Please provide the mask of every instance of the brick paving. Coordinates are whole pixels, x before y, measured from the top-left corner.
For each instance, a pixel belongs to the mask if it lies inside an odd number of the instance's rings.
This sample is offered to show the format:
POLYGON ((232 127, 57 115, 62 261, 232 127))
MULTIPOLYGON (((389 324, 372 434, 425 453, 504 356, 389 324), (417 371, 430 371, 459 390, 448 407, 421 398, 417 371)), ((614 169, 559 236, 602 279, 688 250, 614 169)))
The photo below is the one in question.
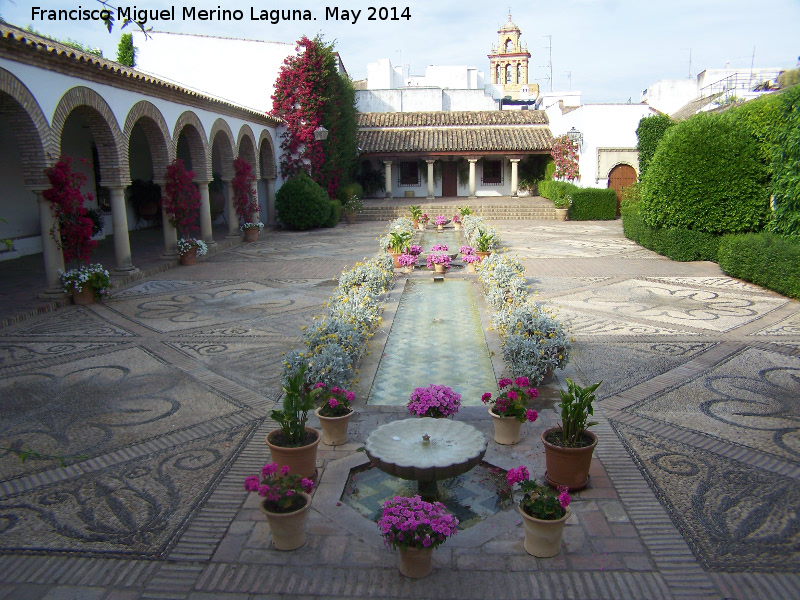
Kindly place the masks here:
MULTIPOLYGON (((84 494, 100 474, 117 482, 132 465, 172 464, 187 446, 197 458, 204 442, 227 432, 238 432, 212 480, 172 534, 163 556, 102 554, 81 536, 47 537, 47 525, 29 526, 42 541, 38 547, 0 543, 0 600, 23 598, 120 600, 171 599, 363 598, 728 599, 796 598, 800 579, 781 557, 767 553, 755 566, 748 553, 765 539, 797 558, 796 520, 765 504, 772 513, 757 530, 747 529, 749 498, 766 498, 766 486, 777 486, 794 499, 800 468, 793 451, 760 442, 758 416, 738 423, 736 406, 722 413, 695 408, 693 383, 724 381, 728 400, 739 398, 735 382, 747 380, 753 393, 772 393, 774 403, 788 400, 800 359, 800 304, 725 277, 714 263, 675 263, 624 240, 619 222, 498 221, 506 246, 524 261, 531 289, 560 309, 576 339, 572 361, 553 383, 540 387, 539 421, 525 428, 520 445, 504 448, 490 441, 486 460, 505 469, 525 463, 536 477, 545 471, 539 433, 558 421, 553 405, 565 376, 586 383, 603 379, 596 411, 598 443, 588 488, 575 495, 561 553, 552 559, 535 559, 523 551, 520 517, 512 507, 453 537, 434 552, 434 573, 418 582, 399 575, 395 554, 383 547, 376 526, 339 502, 348 470, 367 461, 357 450, 372 429, 403 414, 400 408, 357 405, 348 445, 319 448, 320 477, 309 519, 307 545, 291 553, 269 548, 270 532, 253 496, 242 491, 242 480, 269 460, 263 437, 275 426, 267 417, 280 392, 277 376, 281 352, 299 342, 301 325, 309 323, 333 288, 332 278, 363 256, 373 256, 384 223, 368 222, 309 232, 266 231, 254 245, 225 237, 214 251, 191 268, 160 261, 159 232, 134 232, 133 261, 142 273, 124 282, 106 305, 83 308, 35 300, 41 275, 30 258, 17 265, 0 264, 3 293, 0 297, 0 379, 4 397, 30 378, 125 367, 144 377, 156 358, 173 391, 206 395, 219 406, 202 421, 138 440, 112 439, 108 448, 68 467, 26 461, 23 471, 0 481, 0 532, 12 531, 18 519, 55 524, 66 518, 55 508, 49 521, 40 518, 42 502, 67 484, 79 483, 84 494), (713 473, 748 473, 757 466, 767 474, 731 489, 713 473), (708 489, 691 474, 698 470, 715 485, 708 489), (641 439, 665 448, 653 457, 641 439), (680 419, 692 410, 702 429, 680 419), (134 360, 121 366, 117 354, 124 349, 134 360), (682 508, 680 494, 694 498, 692 508, 682 508), (720 531, 702 527, 712 517, 720 531)), ((361 368, 362 389, 377 368, 400 286, 387 296, 387 318, 361 368)), ((458 414, 491 438, 486 410, 475 406, 458 414)), ((502 371, 498 339, 486 331, 497 373, 502 371)), ((181 498, 183 482, 176 470, 172 491, 159 498, 181 498)), ((795 407, 782 405, 771 417, 790 421, 795 407)), ((182 408, 153 422, 180 418, 182 408)), ((146 410, 157 411, 158 402, 144 399, 146 410)), ((84 432, 66 431, 79 442, 84 432)), ((9 430, 0 430, 5 445, 9 430)))

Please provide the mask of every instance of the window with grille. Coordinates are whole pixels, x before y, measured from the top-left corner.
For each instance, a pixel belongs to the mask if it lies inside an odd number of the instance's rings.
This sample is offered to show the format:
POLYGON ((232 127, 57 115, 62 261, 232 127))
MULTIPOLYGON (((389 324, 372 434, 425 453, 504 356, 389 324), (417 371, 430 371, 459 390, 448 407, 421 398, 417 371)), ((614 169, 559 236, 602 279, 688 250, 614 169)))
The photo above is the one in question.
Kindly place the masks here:
POLYGON ((482 183, 488 185, 501 185, 503 182, 503 177, 502 160, 483 160, 482 177, 482 183))
POLYGON ((398 184, 401 186, 415 186, 419 185, 420 181, 418 162, 414 161, 403 161, 399 163, 399 179, 398 184))

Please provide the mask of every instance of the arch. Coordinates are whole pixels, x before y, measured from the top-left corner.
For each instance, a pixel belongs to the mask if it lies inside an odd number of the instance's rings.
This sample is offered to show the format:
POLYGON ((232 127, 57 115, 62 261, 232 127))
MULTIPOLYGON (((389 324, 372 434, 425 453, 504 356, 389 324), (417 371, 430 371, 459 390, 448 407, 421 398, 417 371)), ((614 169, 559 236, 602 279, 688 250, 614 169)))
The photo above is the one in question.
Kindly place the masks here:
POLYGON ((208 157, 213 173, 216 169, 216 165, 214 165, 214 152, 218 150, 220 163, 219 168, 219 172, 223 180, 230 181, 234 175, 233 163, 234 157, 234 137, 230 128, 226 121, 219 117, 214 123, 209 133, 208 157))
POLYGON ((245 124, 240 128, 237 143, 237 155, 241 158, 249 163, 253 169, 254 174, 256 178, 260 178, 260 174, 259 161, 256 160, 256 152, 255 137, 253 132, 249 125, 245 124))
POLYGON ((212 180, 208 158, 209 149, 204 129, 197 115, 192 111, 184 111, 177 120, 173 132, 172 142, 174 150, 174 156, 177 157, 178 142, 181 134, 185 135, 192 162, 192 169, 199 181, 208 181, 212 180))
POLYGON ((52 131, 40 106, 28 88, 15 75, 0 67, 0 112, 6 116, 12 125, 12 131, 17 141, 25 184, 32 186, 47 186, 48 182, 43 170, 56 159, 58 152, 52 131))
POLYGON ((614 189, 617 199, 617 206, 616 213, 619 217, 623 189, 637 182, 637 173, 635 168, 626 162, 620 160, 608 173, 608 188, 614 189))
POLYGON ((511 84, 512 82, 512 69, 510 64, 505 65, 505 83, 507 84, 511 84))
POLYGON ((521 64, 517 64, 516 71, 516 83, 520 85, 523 81, 522 80, 522 66, 521 64))
POLYGON ((60 152, 63 142, 62 136, 65 123, 70 115, 75 114, 81 116, 94 139, 103 175, 102 183, 104 186, 125 185, 129 182, 121 167, 123 163, 127 165, 126 145, 123 141, 123 136, 116 118, 108 104, 95 90, 82 86, 77 86, 67 91, 61 98, 54 112, 52 123, 52 130, 60 152))
POLYGON ((623 166, 627 166, 633 169, 634 173, 637 173, 637 165, 628 160, 619 160, 614 163, 612 167, 608 171, 607 178, 610 178, 612 172, 618 167, 623 166))
POLYGON ((501 78, 501 68, 499 64, 498 63, 495 67, 495 79, 494 83, 498 84, 502 83, 501 78))
POLYGON ((268 130, 264 129, 261 133, 258 146, 259 154, 259 163, 260 177, 263 179, 273 179, 277 178, 277 168, 275 151, 272 139, 268 130))
POLYGON ((504 49, 506 53, 511 53, 514 51, 514 47, 512 39, 509 36, 504 43, 504 49))
MULTIPOLYGON (((157 107, 148 101, 142 100, 135 104, 128 113, 123 130, 123 134, 126 150, 126 154, 130 159, 130 144, 132 131, 137 122, 141 126, 146 136, 152 159, 154 178, 159 179, 173 158, 174 152, 170 134, 165 119, 157 107)), ((129 166, 128 164, 128 176, 130 177, 129 166)))

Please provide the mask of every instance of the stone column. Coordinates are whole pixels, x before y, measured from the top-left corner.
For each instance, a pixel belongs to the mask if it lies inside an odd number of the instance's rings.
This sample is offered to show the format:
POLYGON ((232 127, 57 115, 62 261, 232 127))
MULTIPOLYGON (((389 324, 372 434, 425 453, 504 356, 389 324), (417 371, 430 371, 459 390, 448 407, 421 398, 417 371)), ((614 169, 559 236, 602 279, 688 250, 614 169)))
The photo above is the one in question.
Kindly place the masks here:
POLYGON ((267 221, 266 225, 271 226, 277 226, 277 221, 275 203, 275 178, 266 178, 267 198, 267 221))
POLYGON ((124 189, 123 185, 122 186, 110 187, 110 197, 113 231, 113 237, 115 252, 116 264, 115 273, 126 275, 135 273, 140 270, 132 265, 131 251, 124 189))
POLYGON ((385 198, 392 198, 392 170, 391 168, 392 164, 392 160, 384 160, 385 170, 385 191, 386 189, 385 198))
POLYGON ((206 243, 209 248, 216 244, 213 239, 212 224, 210 206, 210 200, 208 188, 209 181, 198 181, 200 197, 200 206, 199 211, 200 215, 200 238, 206 243))
POLYGON ((239 237, 239 219, 235 208, 232 181, 228 180, 223 180, 225 184, 226 212, 226 216, 228 224, 228 230, 227 237, 239 237))
POLYGON ((170 215, 165 211, 163 198, 165 193, 165 180, 156 181, 153 182, 161 188, 162 222, 162 227, 164 243, 164 251, 161 256, 162 259, 173 259, 179 256, 177 245, 177 232, 175 228, 170 222, 170 215))
POLYGON ((476 199, 476 162, 480 159, 474 158, 468 158, 469 166, 469 199, 476 199))
POLYGON ((521 160, 518 158, 510 158, 511 166, 511 197, 518 197, 518 164, 521 160))
POLYGON ((426 159, 427 165, 427 181, 428 195, 426 199, 431 200, 435 200, 434 191, 434 165, 435 159, 426 159))
POLYGON ((42 251, 45 273, 45 289, 39 294, 39 298, 50 298, 63 297, 65 293, 62 286, 59 271, 65 269, 63 254, 60 248, 60 236, 59 229, 51 208, 51 203, 42 196, 43 189, 28 188, 35 194, 38 203, 40 220, 42 251), (52 230, 54 235, 50 234, 52 230))

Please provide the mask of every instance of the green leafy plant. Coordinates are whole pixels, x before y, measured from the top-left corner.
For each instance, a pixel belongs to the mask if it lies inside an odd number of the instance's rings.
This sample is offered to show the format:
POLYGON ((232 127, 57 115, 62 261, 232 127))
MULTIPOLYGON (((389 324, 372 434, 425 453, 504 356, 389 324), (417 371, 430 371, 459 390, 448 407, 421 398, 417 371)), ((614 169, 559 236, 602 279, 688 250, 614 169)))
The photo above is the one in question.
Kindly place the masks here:
POLYGON ((565 486, 558 486, 558 495, 547 485, 537 483, 529 478, 529 474, 526 466, 520 465, 519 467, 509 470, 506 475, 506 483, 513 488, 513 484, 518 483, 524 495, 519 504, 527 515, 540 520, 559 520, 566 514, 566 510, 571 501, 568 490, 565 486))
POLYGON ((117 54, 117 62, 124 66, 132 68, 136 66, 136 54, 137 50, 133 43, 133 37, 131 33, 122 34, 118 47, 117 54))
POLYGON ((73 290, 79 293, 85 286, 93 290, 95 298, 100 300, 108 295, 113 286, 110 277, 109 272, 99 263, 94 264, 82 265, 76 269, 72 269, 66 272, 59 270, 60 277, 64 291, 69 293, 73 290))
POLYGON ((322 388, 306 389, 305 373, 307 369, 307 365, 301 365, 294 374, 289 377, 287 384, 283 389, 285 393, 281 410, 273 410, 269 416, 281 426, 284 438, 278 441, 282 447, 299 447, 305 445, 305 429, 309 411, 314 409, 317 396, 321 393, 322 388))
POLYGON ((417 219, 417 220, 422 216, 423 212, 420 205, 412 205, 410 206, 409 207, 409 212, 411 213, 412 219, 417 219))
POLYGON ((466 216, 472 215, 474 214, 473 210, 467 205, 463 205, 465 206, 457 206, 456 208, 459 212, 459 213, 462 218, 466 216))
POLYGON ((297 175, 289 178, 276 193, 275 203, 278 219, 289 227, 300 230, 305 230, 322 226, 330 215, 330 203, 328 195, 321 187, 304 172, 300 171, 297 175))
POLYGON ((668 115, 662 114, 643 117, 640 121, 636 131, 637 139, 637 150, 639 154, 639 180, 642 181, 659 144, 667 130, 676 123, 668 115))
POLYGON ((478 235, 475 238, 474 242, 477 252, 489 252, 493 249, 495 240, 494 236, 491 233, 481 229, 478 231, 478 235))
POLYGON ((360 213, 363 211, 364 207, 363 203, 359 196, 355 194, 353 194, 342 203, 343 210, 346 212, 353 212, 360 213))
POLYGON ((568 447, 580 447, 584 445, 583 440, 584 433, 587 428, 598 424, 593 421, 588 421, 589 416, 594 414, 592 403, 595 399, 594 391, 601 385, 602 381, 583 388, 574 383, 570 378, 565 378, 568 387, 567 391, 560 390, 561 401, 557 406, 561 411, 561 445, 568 447))
POLYGON ((565 195, 565 199, 570 200, 570 220, 576 221, 583 220, 612 220, 616 218, 616 194, 614 190, 610 188, 577 188, 579 189, 565 195))
POLYGON ((408 251, 413 234, 407 231, 393 231, 389 233, 389 247, 392 252, 401 253, 408 251))

